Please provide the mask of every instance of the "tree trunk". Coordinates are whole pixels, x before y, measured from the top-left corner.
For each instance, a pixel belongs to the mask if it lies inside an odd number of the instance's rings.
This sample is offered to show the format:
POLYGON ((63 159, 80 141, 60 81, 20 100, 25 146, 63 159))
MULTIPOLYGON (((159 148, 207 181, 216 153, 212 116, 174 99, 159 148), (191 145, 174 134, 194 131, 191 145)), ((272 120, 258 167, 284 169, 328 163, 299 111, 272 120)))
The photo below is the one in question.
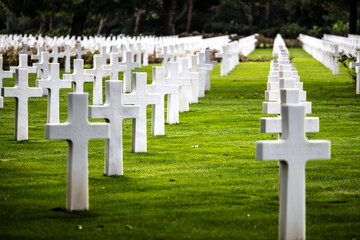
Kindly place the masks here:
POLYGON ((100 35, 107 19, 107 17, 101 17, 100 20, 97 32, 97 35, 100 35))
POLYGON ((164 8, 166 13, 165 16, 166 16, 164 20, 165 20, 165 26, 164 33, 168 35, 174 34, 173 33, 173 28, 174 16, 176 8, 176 0, 165 0, 164 3, 164 8))
POLYGON ((191 28, 192 16, 193 4, 193 0, 189 0, 189 5, 188 10, 187 21, 186 32, 189 33, 191 28))
POLYGON ((350 10, 349 25, 349 33, 352 34, 356 34, 357 28, 357 1, 359 0, 350 0, 349 3, 350 10))
POLYGON ((50 15, 49 24, 49 31, 51 32, 53 28, 53 14, 50 15))
POLYGON ((248 22, 248 26, 249 28, 250 34, 253 34, 254 32, 253 21, 252 6, 249 4, 250 5, 246 5, 245 7, 247 11, 248 22))
POLYGON ((39 30, 39 34, 43 34, 42 35, 46 32, 45 31, 46 18, 45 14, 41 14, 40 17, 40 23, 39 30))
POLYGON ((268 0, 266 1, 265 12, 265 24, 266 28, 269 27, 270 9, 270 0, 268 0))
POLYGON ((79 4, 75 6, 74 7, 75 11, 72 22, 71 31, 70 35, 81 36, 84 28, 89 11, 90 0, 84 0, 79 4))
POLYGON ((140 27, 141 17, 144 11, 141 9, 139 9, 137 15, 135 23, 134 34, 138 34, 138 33, 140 29, 140 27))

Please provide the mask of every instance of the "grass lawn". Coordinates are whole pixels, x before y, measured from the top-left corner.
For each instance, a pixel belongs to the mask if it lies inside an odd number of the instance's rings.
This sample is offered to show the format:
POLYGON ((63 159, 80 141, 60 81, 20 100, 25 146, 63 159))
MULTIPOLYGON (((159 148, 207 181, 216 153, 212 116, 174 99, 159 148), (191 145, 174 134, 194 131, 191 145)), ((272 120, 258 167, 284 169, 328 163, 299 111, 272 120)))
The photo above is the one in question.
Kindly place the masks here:
MULTIPOLYGON (((166 136, 150 137, 150 125, 151 107, 148 108, 148 153, 131 153, 131 120, 124 120, 124 176, 112 177, 103 177, 105 140, 93 140, 89 142, 89 187, 90 211, 65 213, 66 181, 67 141, 54 141, 44 140, 44 125, 46 121, 46 97, 29 99, 29 141, 14 142, 14 110, 15 102, 13 98, 4 98, 4 108, 0 110, 1 117, 0 126, 0 239, 212 239, 278 239, 278 162, 264 162, 255 160, 255 141, 260 140, 276 140, 278 135, 260 134, 259 117, 270 116, 261 114, 270 62, 241 62, 227 77, 220 77, 218 66, 211 74, 211 90, 196 104, 190 106, 190 112, 180 114, 180 125, 166 125, 166 136)), ((355 94, 355 86, 342 68, 336 76, 301 49, 289 49, 307 93, 307 99, 312 102, 312 116, 320 117, 320 132, 307 134, 309 139, 331 140, 331 160, 309 161, 306 170, 306 239, 360 239, 360 96, 355 94)), ((67 91, 63 90, 60 97, 61 123, 67 120, 67 91)), ((264 56, 270 57, 272 49, 259 49, 252 52, 251 57, 264 56)), ((137 70, 148 72, 148 80, 151 81, 151 66, 137 70)), ((4 86, 14 86, 14 80, 5 79, 4 86)), ((31 74, 30 86, 34 86, 35 75, 31 74)), ((91 92, 92 84, 86 84, 86 91, 91 92)))

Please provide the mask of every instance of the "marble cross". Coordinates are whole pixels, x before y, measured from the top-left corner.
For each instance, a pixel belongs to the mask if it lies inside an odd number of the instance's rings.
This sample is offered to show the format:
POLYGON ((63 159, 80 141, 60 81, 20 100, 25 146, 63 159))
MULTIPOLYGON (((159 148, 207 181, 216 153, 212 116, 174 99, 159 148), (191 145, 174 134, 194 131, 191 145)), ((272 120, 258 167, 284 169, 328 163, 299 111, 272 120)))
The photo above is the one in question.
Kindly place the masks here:
POLYGON ((67 177, 67 196, 66 207, 67 211, 80 210, 89 210, 88 189, 88 141, 91 139, 109 139, 110 135, 110 126, 106 123, 89 123, 88 118, 88 93, 68 93, 68 121, 60 124, 50 123, 45 124, 45 139, 62 140, 67 140, 68 144, 67 177))
POLYGON ((15 113, 16 117, 15 122, 15 140, 19 141, 24 140, 28 140, 28 101, 30 97, 42 97, 42 89, 37 87, 28 87, 28 69, 24 68, 20 68, 15 70, 15 81, 16 79, 15 87, 6 87, 2 89, 4 97, 16 97, 15 113))
MULTIPOLYGON (((164 102, 161 101, 162 96, 158 94, 149 94, 147 91, 147 73, 133 73, 133 91, 129 94, 123 94, 123 104, 132 104, 140 106, 140 112, 139 117, 135 119, 135 124, 133 130, 132 152, 147 152, 147 136, 146 107, 149 105, 158 105, 164 102)), ((160 108, 153 107, 152 116, 152 124, 157 125, 155 116, 158 114, 155 111, 160 108)))
POLYGON ((64 50, 63 54, 65 58, 65 73, 70 73, 71 71, 71 58, 72 56, 76 56, 76 53, 71 51, 71 47, 69 45, 65 45, 64 50))
MULTIPOLYGON (((280 172, 282 172, 282 176, 280 179, 280 209, 279 232, 279 239, 305 239, 305 165, 308 160, 319 159, 330 159, 330 142, 321 140, 313 141, 306 140, 305 131, 305 107, 298 104, 283 104, 281 108, 282 118, 282 133, 280 139, 275 141, 260 141, 256 142, 256 159, 261 160, 280 160, 280 172)), ((282 94, 287 89, 281 89, 282 94)))
POLYGON ((111 58, 110 57, 110 54, 107 53, 106 48, 107 50, 106 46, 102 46, 101 49, 100 54, 96 55, 99 56, 103 59, 103 61, 102 65, 106 65, 107 63, 107 59, 111 58))
POLYGON ((136 68, 140 68, 141 66, 141 64, 137 62, 133 62, 132 59, 132 52, 126 50, 124 62, 118 63, 123 66, 126 66, 126 69, 124 73, 124 92, 126 93, 130 93, 131 91, 131 71, 136 68))
POLYGON ((205 82, 204 90, 209 91, 210 89, 210 72, 213 68, 213 65, 205 62, 205 53, 199 53, 199 64, 198 66, 206 69, 205 82))
POLYGON ((71 88, 71 81, 67 80, 61 80, 59 77, 59 67, 60 69, 59 63, 51 63, 50 66, 50 76, 41 80, 37 80, 36 85, 37 83, 37 87, 45 88, 49 90, 48 98, 47 113, 47 122, 50 123, 59 123, 59 97, 60 89, 65 88, 71 88))
POLYGON ((174 86, 178 87, 178 92, 177 92, 173 94, 168 94, 167 107, 167 123, 170 124, 175 124, 179 123, 179 104, 180 102, 179 97, 179 93, 181 85, 180 79, 179 76, 179 70, 178 63, 176 62, 170 61, 169 64, 169 72, 165 82, 167 84, 176 85, 174 86))
POLYGON ((44 50, 44 48, 40 46, 38 46, 37 50, 37 54, 32 54, 31 57, 32 60, 36 60, 40 61, 41 57, 41 54, 44 50))
POLYGON ((17 54, 25 54, 30 56, 33 52, 32 51, 28 51, 28 45, 27 44, 23 44, 22 46, 22 50, 17 54))
POLYGON ((209 50, 205 50, 205 63, 207 64, 211 64, 214 66, 212 67, 216 67, 218 66, 218 62, 216 61, 211 61, 211 51, 209 50))
POLYGON ((174 56, 168 53, 168 48, 169 47, 165 46, 164 45, 162 53, 158 53, 156 54, 156 58, 161 58, 163 59, 162 63, 163 64, 161 65, 165 67, 165 71, 167 74, 168 70, 168 63, 170 59, 174 57, 174 56))
POLYGON ((82 51, 82 48, 81 43, 76 43, 76 52, 75 50, 76 55, 76 59, 81 59, 82 54, 83 55, 86 55, 87 53, 86 51, 82 51))
MULTIPOLYGON (((123 119, 132 118, 134 122, 139 116, 140 111, 140 107, 135 105, 124 106, 122 102, 122 81, 114 80, 109 80, 105 82, 106 94, 106 101, 104 105, 98 106, 89 106, 89 118, 105 118, 110 125, 110 138, 106 140, 105 165, 105 175, 123 175, 123 141, 122 132, 123 130, 122 125, 123 119)), ((133 127, 135 127, 134 123, 133 127)))
POLYGON ((119 80, 119 75, 118 77, 119 72, 125 72, 127 69, 128 68, 124 65, 120 65, 118 61, 119 55, 116 53, 110 53, 110 64, 108 65, 103 66, 103 67, 105 70, 109 70, 111 71, 111 75, 110 80, 119 80))
MULTIPOLYGON (((179 93, 179 112, 184 112, 189 111, 190 95, 190 83, 191 85, 190 78, 188 77, 186 77, 178 72, 179 80, 180 84, 179 93)), ((178 60, 181 68, 188 68, 188 59, 186 58, 179 58, 178 60)))
POLYGON ((350 68, 355 68, 356 74, 357 74, 356 79, 356 94, 360 94, 360 51, 357 51, 357 55, 356 60, 357 58, 356 62, 350 62, 349 65, 350 68))
MULTIPOLYGON (((2 84, 3 86, 2 82, 4 78, 12 78, 13 76, 13 72, 11 71, 4 71, 3 68, 3 58, 1 54, 0 55, 0 89, 2 89, 2 84)), ((0 94, 0 108, 3 108, 3 98, 0 94)))
POLYGON ((84 83, 87 82, 93 82, 94 80, 94 76, 89 74, 85 74, 84 71, 84 60, 82 59, 74 59, 74 72, 71 74, 63 74, 63 79, 66 80, 70 80, 75 83, 75 92, 81 93, 84 92, 84 83))
POLYGON ((15 72, 15 70, 18 69, 22 68, 23 69, 27 69, 29 73, 36 73, 36 67, 32 66, 28 66, 28 55, 26 54, 20 54, 19 57, 19 65, 17 66, 10 66, 10 72, 11 70, 14 74, 15 72))
POLYGON ((192 63, 192 67, 190 68, 190 72, 198 72, 199 74, 199 78, 198 93, 198 97, 205 97, 205 83, 207 71, 206 69, 199 66, 198 63, 198 57, 196 54, 195 56, 191 56, 192 63))
POLYGON ((52 58, 52 63, 58 63, 58 58, 62 58, 64 57, 64 53, 59 53, 58 51, 58 47, 59 46, 56 45, 52 46, 52 51, 49 55, 50 58, 52 58))
POLYGON ((103 77, 109 76, 110 74, 110 70, 107 70, 103 69, 104 59, 102 56, 98 55, 94 55, 93 59, 94 63, 94 65, 92 69, 85 69, 84 74, 94 75, 94 78, 95 76, 93 87, 93 105, 101 105, 103 102, 103 77))
POLYGON ((40 71, 40 75, 39 77, 43 79, 47 79, 49 74, 49 57, 50 59, 49 53, 44 51, 44 52, 41 53, 41 58, 40 58, 38 63, 34 63, 33 66, 34 66, 40 71))
MULTIPOLYGON (((198 103, 199 82, 199 77, 200 79, 199 72, 190 72, 189 69, 189 62, 188 64, 189 59, 185 58, 180 58, 181 63, 180 66, 181 70, 180 71, 179 76, 183 78, 189 78, 190 80, 190 90, 189 103, 191 104, 198 103)), ((195 57, 196 59, 196 56, 192 56, 195 57)))
POLYGON ((164 108, 164 99, 165 95, 173 94, 177 94, 178 92, 178 86, 176 85, 166 84, 165 81, 165 67, 161 66, 157 67, 154 66, 152 69, 152 84, 148 85, 147 86, 147 91, 151 94, 156 94, 161 96, 161 103, 156 105, 153 105, 153 109, 156 113, 156 117, 157 119, 153 125, 152 123, 152 132, 151 130, 152 136, 154 136, 165 135, 164 108))

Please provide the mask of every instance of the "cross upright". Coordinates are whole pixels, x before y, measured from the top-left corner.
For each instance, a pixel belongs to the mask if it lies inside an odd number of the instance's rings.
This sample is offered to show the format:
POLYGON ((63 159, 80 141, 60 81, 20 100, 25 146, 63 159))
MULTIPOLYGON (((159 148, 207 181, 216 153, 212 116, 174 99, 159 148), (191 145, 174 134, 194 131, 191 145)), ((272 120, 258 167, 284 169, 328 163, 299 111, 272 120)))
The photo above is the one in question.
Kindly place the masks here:
POLYGON ((360 51, 357 51, 357 53, 356 62, 350 62, 349 65, 350 68, 355 68, 355 71, 357 75, 356 78, 356 94, 360 94, 360 51))
POLYGON ((89 123, 88 118, 88 93, 68 93, 68 117, 67 122, 59 124, 53 123, 47 123, 45 126, 45 139, 62 140, 67 140, 68 144, 67 175, 67 196, 66 207, 67 211, 80 210, 89 210, 88 189, 88 141, 92 139, 109 139, 110 135, 110 128, 108 123, 89 123))
POLYGON ((19 141, 28 139, 28 101, 30 97, 42 97, 42 89, 35 87, 28 87, 28 69, 24 68, 20 68, 15 70, 15 81, 16 79, 15 87, 6 87, 2 89, 4 97, 16 97, 15 114, 16 117, 15 122, 15 140, 19 141))
MULTIPOLYGON (((189 111, 190 95, 190 87, 191 81, 190 83, 190 78, 185 76, 178 72, 180 84, 179 93, 179 110, 180 112, 184 112, 189 111)), ((186 58, 179 58, 178 60, 180 64, 180 67, 184 68, 184 65, 187 69, 188 67, 188 59, 186 58)))
POLYGON ((207 72, 207 71, 205 68, 199 67, 198 62, 198 56, 196 55, 192 55, 191 58, 192 63, 192 67, 190 68, 190 72, 198 72, 199 74, 199 78, 198 93, 198 97, 204 97, 205 95, 205 80, 207 72))
POLYGON ((82 48, 81 43, 76 43, 76 52, 75 50, 76 55, 76 59, 81 59, 82 54, 83 55, 86 55, 87 53, 86 51, 82 51, 82 48))
POLYGON ((41 80, 37 80, 36 85, 37 83, 37 87, 45 88, 49 90, 48 98, 47 113, 47 122, 50 123, 59 123, 59 95, 60 89, 65 88, 71 88, 71 81, 67 80, 61 80, 59 77, 59 67, 60 69, 59 63, 51 63, 50 66, 50 76, 41 80))
POLYGON ((110 53, 110 64, 102 67, 106 70, 110 70, 111 72, 110 80, 119 80, 119 75, 118 77, 119 72, 125 72, 127 69, 128 68, 124 65, 120 65, 118 61, 119 55, 116 53, 110 53))
POLYGON ((222 58, 221 62, 220 71, 220 76, 226 76, 228 74, 229 70, 229 65, 228 67, 230 55, 229 51, 229 47, 230 46, 226 45, 222 47, 223 51, 223 53, 217 53, 214 55, 218 58, 222 58))
POLYGON ((37 48, 37 52, 36 54, 32 54, 31 57, 32 60, 36 60, 40 61, 41 57, 41 53, 45 50, 44 49, 42 46, 38 46, 37 48))
POLYGON ((157 94, 161 96, 161 103, 157 105, 153 105, 153 109, 152 111, 156 112, 155 118, 156 118, 152 125, 152 132, 151 130, 152 136, 154 136, 165 135, 164 108, 164 99, 165 95, 173 94, 177 94, 178 92, 178 86, 176 85, 166 84, 165 81, 165 68, 162 66, 155 67, 155 65, 152 69, 152 84, 148 85, 147 86, 147 91, 151 94, 157 94))
POLYGON ((165 80, 165 83, 177 86, 179 91, 174 94, 168 94, 167 107, 167 123, 170 124, 175 124, 179 123, 179 101, 180 103, 179 97, 179 93, 181 85, 180 79, 179 76, 179 70, 178 63, 176 62, 170 61, 169 64, 169 71, 168 76, 165 80))
POLYGON ((168 48, 169 47, 165 46, 164 45, 163 50, 161 54, 160 53, 158 54, 157 52, 156 56, 157 58, 161 58, 163 59, 162 62, 162 66, 166 67, 165 68, 165 71, 167 74, 168 70, 168 66, 169 68, 168 64, 169 60, 174 57, 174 56, 168 53, 168 48))
POLYGON ((94 65, 92 69, 85 69, 85 74, 93 75, 95 77, 93 85, 93 105, 101 105, 103 102, 103 77, 109 76, 110 74, 110 70, 107 70, 103 69, 104 58, 102 56, 98 55, 94 55, 93 59, 94 65))
POLYGON ((17 66, 10 66, 10 72, 11 70, 14 74, 15 72, 15 70, 18 69, 23 68, 28 69, 28 72, 31 73, 36 73, 36 67, 32 66, 28 66, 28 55, 26 54, 20 54, 19 57, 19 65, 17 66))
POLYGON ((212 67, 217 67, 218 63, 217 61, 211 61, 211 51, 209 50, 205 50, 205 63, 207 64, 211 64, 214 66, 212 67))
POLYGON ((131 91, 131 72, 133 69, 141 67, 141 65, 137 62, 133 62, 132 59, 132 52, 130 51, 126 51, 125 56, 125 58, 123 62, 122 62, 118 64, 126 67, 124 74, 123 82, 124 80, 124 93, 130 93, 131 91))
POLYGON ((56 45, 52 46, 52 51, 49 55, 50 58, 52 58, 52 63, 58 63, 58 58, 62 58, 64 57, 64 53, 59 53, 58 51, 58 47, 59 46, 56 45))
MULTIPOLYGON (((147 91, 147 73, 133 73, 133 91, 129 94, 123 94, 123 104, 130 104, 139 105, 140 109, 139 117, 135 119, 135 124, 132 130, 133 134, 132 149, 133 152, 147 152, 147 134, 146 109, 147 105, 158 105, 164 102, 161 101, 162 96, 158 94, 149 94, 147 91)), ((157 114, 155 111, 152 111, 152 124, 156 124, 154 121, 157 114)), ((157 109, 156 107, 152 110, 157 109)))
POLYGON ((28 45, 27 44, 23 44, 22 46, 22 50, 17 54, 25 54, 29 56, 32 54, 32 51, 28 51, 28 45))
POLYGON ((106 48, 107 48, 106 46, 102 46, 101 49, 100 54, 97 55, 101 57, 103 62, 102 65, 106 65, 107 63, 107 61, 110 57, 111 56, 107 53, 106 48))
POLYGON ((41 74, 40 73, 40 78, 45 79, 47 79, 49 74, 49 53, 47 52, 42 52, 41 55, 41 57, 38 63, 34 63, 33 66, 35 66, 41 74))
MULTIPOLYGON (((4 71, 3 68, 3 58, 1 54, 0 55, 0 89, 2 89, 2 84, 3 86, 2 82, 4 78, 12 78, 13 76, 13 72, 9 71, 4 71)), ((0 108, 3 108, 3 98, 0 94, 0 108)))
MULTIPOLYGON (((124 106, 122 102, 122 81, 113 80, 109 80, 105 82, 106 94, 106 101, 104 105, 98 106, 89 106, 89 118, 105 118, 110 125, 110 138, 106 140, 105 163, 105 175, 123 175, 123 141, 122 132, 123 130, 122 125, 123 119, 129 118, 133 119, 133 123, 139 116, 140 110, 140 106, 132 105, 124 106)), ((135 127, 135 124, 132 125, 135 127)))
POLYGON ((199 67, 204 68, 206 69, 205 84, 204 90, 210 91, 210 72, 213 68, 213 65, 211 64, 206 63, 205 58, 205 53, 199 53, 199 67))
POLYGON ((142 49, 141 43, 137 43, 136 56, 137 56, 136 58, 136 62, 138 65, 140 69, 141 66, 141 61, 143 52, 144 54, 144 49, 142 49))
POLYGON ((76 56, 76 52, 72 52, 71 49, 70 45, 65 45, 64 50, 63 54, 65 58, 65 73, 70 73, 71 71, 71 58, 72 56, 76 56))
POLYGON ((190 90, 189 103, 194 104, 194 103, 198 103, 199 82, 199 77, 200 79, 199 72, 190 72, 189 70, 188 63, 189 59, 185 58, 180 58, 180 66, 181 70, 179 74, 179 76, 185 78, 189 78, 190 80, 190 90))
POLYGON ((66 80, 70 80, 75 83, 75 92, 84 92, 84 83, 87 82, 93 82, 94 80, 94 76, 89 74, 85 74, 84 71, 84 60, 82 59, 74 59, 74 72, 71 74, 63 74, 63 79, 66 80))
MULTIPOLYGON (((321 140, 313 141, 306 140, 305 131, 305 107, 298 104, 282 104, 282 133, 280 139, 275 141, 258 141, 256 144, 256 159, 261 160, 280 160, 280 171, 283 173, 280 179, 280 204, 279 239, 305 239, 305 165, 308 160, 319 159, 330 159, 330 142, 321 140)), ((287 91, 282 89, 281 92, 287 91)))

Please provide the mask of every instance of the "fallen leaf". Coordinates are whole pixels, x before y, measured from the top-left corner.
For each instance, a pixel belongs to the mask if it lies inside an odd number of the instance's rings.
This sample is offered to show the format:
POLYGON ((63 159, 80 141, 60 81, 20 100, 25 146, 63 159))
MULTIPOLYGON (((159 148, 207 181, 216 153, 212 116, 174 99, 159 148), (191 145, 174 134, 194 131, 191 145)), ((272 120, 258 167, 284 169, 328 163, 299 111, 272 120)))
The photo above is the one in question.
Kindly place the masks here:
POLYGON ((223 154, 223 156, 228 156, 228 154, 223 154))
POLYGON ((171 178, 170 177, 169 181, 175 181, 175 179, 171 178))
POLYGON ((130 225, 126 225, 127 230, 128 229, 131 229, 134 228, 130 225))

